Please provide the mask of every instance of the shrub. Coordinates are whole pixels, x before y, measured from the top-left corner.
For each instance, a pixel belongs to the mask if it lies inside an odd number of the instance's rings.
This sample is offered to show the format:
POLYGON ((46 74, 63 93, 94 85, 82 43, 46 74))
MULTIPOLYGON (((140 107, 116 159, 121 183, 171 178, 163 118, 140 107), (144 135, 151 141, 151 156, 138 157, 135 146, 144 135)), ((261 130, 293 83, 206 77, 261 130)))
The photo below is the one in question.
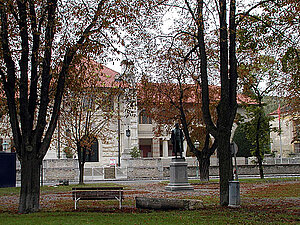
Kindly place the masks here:
POLYGON ((130 154, 132 158, 136 158, 140 157, 141 153, 141 152, 135 145, 135 147, 131 149, 130 154))

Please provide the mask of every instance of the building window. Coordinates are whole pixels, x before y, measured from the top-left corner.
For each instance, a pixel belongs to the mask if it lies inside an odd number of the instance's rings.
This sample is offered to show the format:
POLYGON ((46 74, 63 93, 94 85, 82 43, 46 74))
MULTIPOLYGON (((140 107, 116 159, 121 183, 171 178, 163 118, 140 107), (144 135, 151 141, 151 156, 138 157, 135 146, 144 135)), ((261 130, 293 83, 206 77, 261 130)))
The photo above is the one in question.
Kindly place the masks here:
POLYGON ((114 111, 114 103, 113 96, 109 95, 109 92, 106 97, 102 99, 101 106, 98 106, 99 108, 102 107, 102 110, 106 112, 110 112, 114 111))
POLYGON ((7 151, 11 148, 10 147, 9 139, 5 139, 1 138, 0 141, 0 151, 7 151))
POLYGON ((152 149, 152 139, 139 139, 139 149, 141 150, 141 154, 142 158, 146 158, 151 157, 153 156, 152 149))
POLYGON ((152 124, 152 119, 149 117, 147 115, 145 110, 142 110, 139 115, 139 124, 152 124))
POLYGON ((93 103, 92 105, 93 101, 93 98, 91 96, 87 95, 86 95, 82 97, 82 104, 83 110, 92 110, 92 107, 93 103))
POLYGON ((300 153, 300 143, 294 143, 294 149, 295 153, 300 153))
POLYGON ((96 138, 93 141, 93 143, 90 150, 86 152, 86 162, 96 162, 100 161, 98 159, 98 142, 96 138))
MULTIPOLYGON (((85 162, 99 162, 98 155, 99 155, 98 140, 95 138, 94 138, 88 143, 93 143, 91 144, 92 145, 88 144, 88 147, 83 147, 81 148, 86 148, 85 151, 85 162)), ((83 161, 83 157, 82 159, 84 152, 83 150, 80 157, 83 161)), ((85 136, 84 138, 83 136, 83 142, 84 140, 85 136)))
POLYGON ((296 141, 300 141, 300 124, 299 119, 295 120, 294 121, 294 136, 293 140, 296 141))
POLYGON ((3 147, 3 151, 7 151, 9 146, 8 147, 8 143, 5 141, 2 143, 3 147))

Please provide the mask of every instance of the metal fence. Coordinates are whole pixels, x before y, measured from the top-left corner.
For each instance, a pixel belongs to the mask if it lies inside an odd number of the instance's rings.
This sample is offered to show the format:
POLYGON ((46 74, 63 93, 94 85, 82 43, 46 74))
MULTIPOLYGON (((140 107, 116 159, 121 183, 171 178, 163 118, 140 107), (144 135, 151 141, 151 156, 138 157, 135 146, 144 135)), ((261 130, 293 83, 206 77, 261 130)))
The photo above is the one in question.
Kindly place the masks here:
POLYGON ((85 168, 84 179, 90 181, 102 180, 107 179, 126 179, 127 177, 127 168, 117 167, 116 166, 112 167, 102 166, 104 167, 85 168), (112 171, 113 169, 113 173, 112 171))

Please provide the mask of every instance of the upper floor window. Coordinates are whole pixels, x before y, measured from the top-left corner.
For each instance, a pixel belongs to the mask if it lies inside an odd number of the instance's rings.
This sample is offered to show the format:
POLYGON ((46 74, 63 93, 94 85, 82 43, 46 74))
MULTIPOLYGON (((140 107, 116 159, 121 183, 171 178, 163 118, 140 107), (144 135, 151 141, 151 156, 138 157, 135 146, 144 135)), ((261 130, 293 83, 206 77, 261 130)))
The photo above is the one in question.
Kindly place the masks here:
POLYGON ((151 118, 147 116, 147 114, 145 110, 142 110, 139 115, 139 124, 152 124, 152 120, 151 118))
POLYGON ((6 151, 10 150, 11 147, 10 146, 11 143, 10 143, 9 139, 1 138, 0 139, 0 151, 6 151))
POLYGON ((97 101, 98 107, 102 109, 102 110, 106 112, 110 112, 114 111, 114 103, 113 96, 109 94, 108 94, 102 98, 101 101, 102 102, 97 101))

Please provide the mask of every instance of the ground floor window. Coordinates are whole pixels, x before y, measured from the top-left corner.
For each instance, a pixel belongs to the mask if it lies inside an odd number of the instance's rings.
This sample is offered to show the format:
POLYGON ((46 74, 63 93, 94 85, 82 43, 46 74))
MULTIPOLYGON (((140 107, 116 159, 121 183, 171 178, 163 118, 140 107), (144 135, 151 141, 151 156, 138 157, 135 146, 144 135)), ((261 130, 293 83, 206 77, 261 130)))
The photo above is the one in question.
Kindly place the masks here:
POLYGON ((7 138, 0 138, 0 151, 4 151, 8 152, 6 151, 14 152, 10 145, 12 141, 11 141, 7 138))
MULTIPOLYGON (((141 156, 142 158, 146 158, 153 157, 153 139, 139 139, 139 148, 141 151, 141 156)), ((156 156, 160 157, 171 157, 176 155, 173 152, 173 146, 170 140, 167 141, 167 147, 166 145, 164 150, 164 140, 160 139, 159 142, 159 155, 156 156), (164 151, 168 150, 168 151, 166 156, 164 155, 164 151)), ((156 147, 154 144, 154 148, 156 147)))
MULTIPOLYGON (((89 149, 86 149, 85 152, 85 162, 99 162, 99 149, 98 142, 97 138, 95 138, 92 140, 92 144, 90 148, 89 146, 89 149)), ((82 155, 81 156, 82 158, 82 155)))
POLYGON ((294 143, 294 147, 295 153, 300 153, 300 143, 294 143))
POLYGON ((142 158, 144 158, 153 157, 152 146, 152 139, 139 139, 139 149, 141 150, 141 154, 142 158))

